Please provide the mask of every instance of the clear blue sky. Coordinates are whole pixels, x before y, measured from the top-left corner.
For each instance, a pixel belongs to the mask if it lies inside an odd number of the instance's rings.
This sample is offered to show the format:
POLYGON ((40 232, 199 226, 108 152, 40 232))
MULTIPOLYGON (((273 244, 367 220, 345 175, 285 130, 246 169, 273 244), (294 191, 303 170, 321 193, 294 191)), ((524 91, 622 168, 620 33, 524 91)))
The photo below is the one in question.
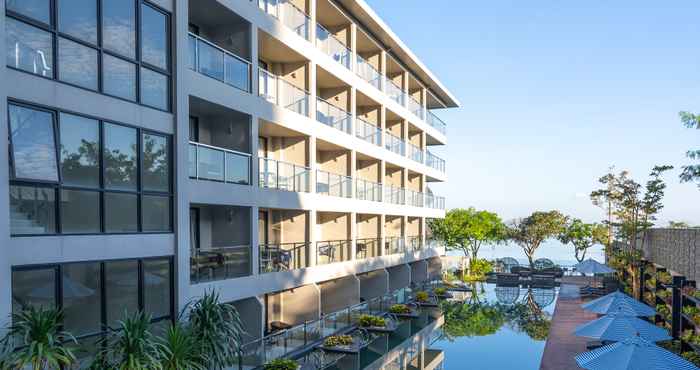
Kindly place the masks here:
MULTIPOLYGON (((469 1, 367 0, 376 11, 439 78, 463 104, 461 108, 438 113, 448 124, 448 146, 434 150, 447 159, 449 182, 431 186, 435 192, 446 195, 448 208, 473 206, 496 211, 506 220, 526 215, 532 211, 554 209, 591 221, 601 219, 602 213, 590 204, 588 195, 609 166, 630 170, 637 181, 646 181, 646 175, 654 164, 671 164, 677 167, 687 162, 684 156, 686 149, 700 147, 700 131, 685 129, 676 116, 680 110, 700 110, 700 1, 531 1, 511 0, 469 1)), ((693 184, 679 184, 676 170, 667 176, 669 184, 665 204, 659 223, 666 224, 668 220, 681 220, 700 225, 700 190, 693 184)))

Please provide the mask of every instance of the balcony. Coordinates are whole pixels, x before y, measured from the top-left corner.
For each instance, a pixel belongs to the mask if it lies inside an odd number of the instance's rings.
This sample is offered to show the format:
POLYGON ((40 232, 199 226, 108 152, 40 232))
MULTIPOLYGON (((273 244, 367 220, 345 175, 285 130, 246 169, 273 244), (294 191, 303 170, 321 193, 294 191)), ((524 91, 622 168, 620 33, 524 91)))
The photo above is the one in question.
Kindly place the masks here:
POLYGON ((307 259, 309 243, 290 243, 268 244, 260 245, 260 260, 259 273, 262 274, 266 273, 286 271, 304 268, 308 267, 307 259))
POLYGON ((190 33, 188 42, 189 62, 189 68, 195 71, 246 92, 251 92, 251 75, 252 71, 251 64, 243 58, 212 43, 194 34, 190 33))
POLYGON ((306 13, 294 5, 291 1, 285 0, 258 0, 259 8, 264 12, 276 18, 287 27, 306 40, 310 40, 310 19, 306 13))
POLYGON ((384 187, 385 188, 384 201, 385 202, 393 204, 402 205, 405 203, 405 189, 398 187, 393 186, 389 185, 384 187))
POLYGON ((377 89, 381 91, 381 87, 383 76, 379 71, 360 55, 357 55, 356 62, 356 74, 371 85, 377 89))
POLYGON ((393 134, 388 131, 385 131, 385 138, 384 143, 386 149, 401 156, 405 156, 406 150, 406 144, 403 139, 393 134))
POLYGON ((405 252, 405 241, 403 237, 385 237, 385 255, 399 254, 405 252))
POLYGON ((361 200, 380 202, 382 201, 382 184, 369 181, 361 179, 356 179, 356 199, 361 200))
POLYGON ((410 143, 408 143, 408 157, 414 161, 418 162, 419 163, 423 163, 424 155, 423 151, 420 147, 410 143))
POLYGON ((189 142, 189 177, 195 179, 207 180, 223 182, 244 185, 250 185, 251 155, 249 154, 212 146, 195 142, 189 142))
POLYGON ((424 196, 423 193, 407 189, 403 189, 405 190, 405 205, 407 205, 417 207, 423 207, 423 200, 424 196))
POLYGON ((440 196, 435 196, 431 194, 426 194, 425 197, 425 207, 427 208, 444 210, 445 208, 445 198, 440 196))
POLYGON ((350 126, 351 114, 348 112, 331 104, 325 100, 317 97, 317 113, 316 117, 317 121, 334 128, 345 133, 350 134, 350 126))
POLYGON ((356 259, 362 259, 371 258, 375 257, 380 256, 381 250, 381 238, 362 238, 356 240, 356 259))
POLYGON ((351 257, 350 248, 351 244, 352 244, 350 240, 329 240, 327 241, 318 241, 316 247, 317 249, 316 264, 321 265, 345 261, 349 261, 351 257))
POLYGON ((259 67, 259 96, 271 103, 304 116, 308 116, 309 108, 309 98, 310 94, 306 91, 294 85, 280 77, 273 74, 259 67))
POLYGON ((418 117, 422 120, 424 119, 424 109, 421 103, 419 102, 414 98, 410 96, 408 96, 408 102, 407 107, 411 113, 412 113, 418 117))
POLYGON ((316 46, 323 52, 329 56, 334 60, 349 70, 351 67, 350 60, 352 53, 350 49, 325 28, 321 25, 317 24, 316 46))
POLYGON ((359 117, 356 117, 356 126, 355 131, 356 137, 375 145, 381 146, 381 128, 378 127, 364 120, 359 117))
POLYGON ((409 236, 406 238, 407 242, 407 249, 411 251, 418 251, 422 249, 423 247, 421 236, 409 236))
POLYGON ((444 135, 446 134, 446 123, 433 113, 432 111, 428 110, 427 113, 426 117, 426 121, 430 126, 435 128, 444 135))
POLYGON ((316 177, 316 192, 319 194, 339 197, 350 198, 352 197, 352 193, 351 189, 352 183, 352 178, 347 176, 336 174, 321 170, 317 170, 316 177))
POLYGON ((400 105, 405 106, 406 96, 405 92, 390 79, 385 77, 385 83, 384 83, 386 95, 400 105))
POLYGON ((425 155, 425 164, 430 167, 435 169, 443 173, 445 173, 446 170, 445 165, 445 160, 444 160, 439 157, 438 157, 429 151, 426 150, 425 155))
POLYGON ((267 158, 259 158, 259 186, 263 188, 268 188, 287 191, 298 192, 310 192, 310 168, 276 160, 267 158))

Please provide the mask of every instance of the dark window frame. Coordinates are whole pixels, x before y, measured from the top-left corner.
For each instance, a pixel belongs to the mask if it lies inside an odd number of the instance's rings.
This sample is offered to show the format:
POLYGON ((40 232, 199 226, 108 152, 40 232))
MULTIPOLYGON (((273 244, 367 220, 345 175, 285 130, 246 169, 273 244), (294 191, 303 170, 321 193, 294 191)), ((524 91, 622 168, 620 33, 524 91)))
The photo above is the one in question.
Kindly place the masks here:
POLYGON ((61 32, 58 28, 58 11, 57 0, 50 0, 50 22, 47 24, 6 8, 5 16, 40 29, 51 34, 52 40, 52 63, 53 77, 46 77, 16 68, 6 64, 7 68, 54 81, 88 91, 97 93, 117 99, 137 104, 158 110, 171 113, 174 105, 173 98, 174 77, 172 63, 173 55, 172 14, 165 9, 147 0, 130 0, 134 4, 136 13, 135 24, 136 29, 135 60, 104 48, 103 43, 103 8, 102 0, 95 0, 97 4, 97 43, 93 44, 66 33, 61 32), (59 38, 63 38, 94 50, 97 52, 97 90, 92 89, 62 80, 59 74, 58 48, 59 38), (141 6, 147 6, 160 13, 166 17, 167 47, 166 59, 167 68, 163 69, 146 62, 142 61, 141 49, 142 45, 141 12, 141 6), (104 92, 103 73, 103 54, 132 63, 136 66, 135 80, 136 100, 131 100, 104 92), (167 93, 167 107, 163 108, 153 106, 142 103, 140 84, 142 67, 165 76, 167 93))
MULTIPOLYGON (((13 105, 52 113, 54 121, 53 127, 56 155, 58 155, 60 140, 60 113, 96 120, 99 127, 100 140, 99 157, 100 175, 98 188, 92 187, 63 184, 60 163, 60 156, 57 157, 58 175, 59 182, 21 179, 15 178, 14 171, 10 171, 10 185, 53 188, 56 206, 55 207, 55 233, 29 234, 11 234, 12 237, 24 237, 62 235, 116 235, 139 234, 170 234, 174 232, 174 179, 173 172, 174 166, 173 139, 171 134, 105 119, 89 115, 61 109, 57 109, 14 99, 8 99, 8 123, 9 121, 9 106, 13 105), (104 143, 105 123, 135 129, 137 137, 137 185, 136 190, 118 190, 105 188, 104 143), (61 189, 92 191, 99 192, 100 216, 100 233, 63 233, 61 228, 62 224, 61 213, 61 189), (142 189, 141 173, 143 164, 142 143, 144 134, 149 134, 166 138, 169 156, 168 161, 169 187, 168 192, 146 191, 142 189), (128 232, 106 232, 105 217, 106 212, 105 205, 105 193, 123 193, 137 195, 137 230, 128 232), (169 215, 170 231, 143 231, 141 215, 142 195, 150 195, 167 197, 170 204, 170 211, 169 215)), ((10 139, 9 146, 12 154, 12 143, 10 139)), ((14 162, 12 155, 10 160, 14 162)))

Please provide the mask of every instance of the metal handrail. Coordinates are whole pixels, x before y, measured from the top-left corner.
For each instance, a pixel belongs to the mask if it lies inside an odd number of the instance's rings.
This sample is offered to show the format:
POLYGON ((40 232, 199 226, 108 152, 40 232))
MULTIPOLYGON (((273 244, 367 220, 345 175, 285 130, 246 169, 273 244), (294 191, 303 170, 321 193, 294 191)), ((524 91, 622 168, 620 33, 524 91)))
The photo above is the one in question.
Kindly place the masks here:
POLYGON ((383 186, 382 184, 362 179, 356 179, 356 198, 359 200, 364 200, 380 202, 382 201, 382 193, 383 186))
POLYGON ((259 187, 298 192, 310 192, 310 168, 305 166, 298 165, 269 158, 259 157, 259 187))
POLYGON ((409 142, 407 143, 408 147, 408 157, 413 160, 420 163, 423 163, 424 156, 424 152, 423 151, 420 147, 409 142))
POLYGON ((317 170, 316 182, 317 186, 316 193, 321 194, 348 198, 352 197, 351 189, 352 183, 352 177, 333 173, 321 170, 317 170), (323 181, 324 177, 326 181, 323 181))
POLYGON ((359 54, 357 54, 356 74, 371 85, 381 91, 381 82, 383 79, 383 75, 378 70, 359 54))
POLYGON ((386 149, 402 156, 405 156, 406 150, 406 144, 404 140, 398 136, 394 135, 390 131, 386 130, 385 131, 384 144, 386 149))
POLYGON ((405 189, 391 185, 384 185, 385 193, 383 198, 384 202, 394 204, 403 205, 405 201, 405 189))
POLYGON ((401 253, 405 252, 405 241, 404 237, 385 237, 385 254, 388 255, 401 253))
POLYGON ((432 111, 428 110, 427 112, 426 121, 429 125, 435 128, 440 132, 443 134, 446 134, 446 123, 440 119, 437 115, 435 115, 432 111))
POLYGON ((423 193, 421 192, 416 191, 408 189, 405 189, 406 194, 406 198, 405 205, 408 205, 418 207, 423 207, 423 193))
POLYGON ((351 68, 350 61, 351 50, 329 31, 319 23, 317 25, 316 45, 326 54, 342 65, 349 69, 351 68))
POLYGON ((310 38, 309 27, 310 21, 310 17, 290 1, 288 0, 259 0, 258 3, 260 9, 264 12, 276 18, 300 36, 307 40, 310 38))
POLYGON ((309 242, 297 242, 295 243, 261 244, 259 247, 260 251, 260 256, 259 271, 261 274, 265 273, 285 271, 293 270, 308 267, 307 259, 309 242))
POLYGON ((251 161, 252 157, 251 154, 190 141, 189 160, 189 178, 219 181, 247 185, 251 184, 250 177, 251 161), (218 157, 206 164, 201 161, 203 151, 213 152, 218 157), (239 162, 236 159, 242 159, 245 163, 245 170, 238 172, 232 171, 234 168, 230 165, 239 162), (230 176, 233 173, 243 176, 230 176))
POLYGON ((419 102, 414 98, 410 95, 406 95, 408 96, 408 107, 409 111, 418 117, 422 120, 424 119, 424 111, 425 111, 421 103, 419 102))
POLYGON ((385 85, 384 83, 385 90, 385 94, 391 99, 404 107, 406 103, 406 94, 401 87, 395 84, 390 78, 385 76, 385 85))
POLYGON ((302 115, 308 116, 310 93, 306 90, 298 87, 278 76, 262 68, 258 68, 259 96, 272 103, 302 115))
POLYGON ((416 251, 422 249, 423 245, 422 244, 421 236, 409 236, 405 239, 407 240, 407 244, 410 248, 411 250, 416 251))
POLYGON ((241 245, 243 246, 219 247, 215 247, 207 249, 191 249, 190 254, 190 279, 195 283, 229 279, 248 275, 250 272, 251 249, 249 245, 241 245), (208 275, 208 278, 203 278, 204 275, 208 275))
POLYGON ((352 115, 348 112, 338 107, 319 97, 317 97, 317 109, 316 120, 326 125, 337 129, 350 135, 350 122, 352 115))
POLYGON ((347 261, 351 260, 350 251, 351 240, 329 240, 325 241, 316 241, 316 264, 319 265, 347 261), (325 256, 327 260, 324 262, 320 259, 325 256))
POLYGON ((425 194, 425 207, 427 208, 436 209, 440 209, 444 210, 445 208, 445 198, 441 196, 436 196, 432 194, 425 194))
POLYGON ((446 171, 445 166, 446 161, 430 152, 429 150, 426 150, 425 155, 425 164, 430 167, 438 170, 439 171, 444 173, 446 171))
POLYGON ((356 122, 355 133, 356 137, 373 144, 380 146, 381 144, 381 136, 382 131, 381 128, 366 121, 358 116, 356 116, 356 122))
POLYGON ((193 70, 205 75, 213 78, 239 89, 247 92, 251 92, 251 84, 252 64, 245 59, 195 34, 189 32, 189 67, 193 70), (202 53, 200 44, 204 44, 209 47, 215 49, 215 52, 221 53, 221 60, 212 60, 217 64, 203 67, 201 58, 202 53), (245 69, 245 76, 243 80, 235 79, 236 75, 233 68, 238 68, 245 69), (242 68, 230 63, 227 61, 232 61, 242 63, 242 68))
POLYGON ((360 238, 356 239, 356 259, 362 259, 374 257, 379 256, 380 252, 380 248, 379 247, 381 243, 381 238, 375 238, 360 238))

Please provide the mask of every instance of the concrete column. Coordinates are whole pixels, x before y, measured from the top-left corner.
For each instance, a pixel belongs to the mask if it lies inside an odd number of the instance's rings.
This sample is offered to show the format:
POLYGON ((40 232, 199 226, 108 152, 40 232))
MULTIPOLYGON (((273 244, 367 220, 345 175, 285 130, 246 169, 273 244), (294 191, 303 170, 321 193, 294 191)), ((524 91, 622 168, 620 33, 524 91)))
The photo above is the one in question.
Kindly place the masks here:
POLYGON ((355 87, 350 87, 350 109, 349 111, 351 115, 350 122, 350 135, 355 136, 355 128, 357 124, 356 122, 357 110, 357 91, 355 87))
POLYGON ((313 61, 309 63, 309 71, 308 75, 309 81, 309 106, 308 104, 309 112, 309 116, 314 120, 316 116, 317 94, 317 64, 313 61))
MULTIPOLYGON (((0 113, 0 132, 6 133, 0 136, 0 180, 0 211, 0 245, 0 264, 0 282, 4 282, 0 286, 0 337, 4 337, 5 329, 9 323, 9 318, 11 311, 11 264, 9 260, 10 241, 9 200, 9 173, 8 169, 9 163, 8 150, 9 144, 7 135, 9 122, 7 120, 7 98, 6 83, 0 84, 0 113)), ((0 81, 6 81, 5 77, 6 69, 5 62, 0 67, 0 81)), ((1 16, 0 23, 0 30, 6 30, 5 26, 6 18, 1 16)), ((7 50, 5 46, 5 36, 0 39, 0 50, 7 50)), ((5 14, 5 1, 0 2, 0 14, 5 14)))
POLYGON ((422 87, 421 90, 421 103, 425 115, 422 117, 421 118, 425 120, 427 119, 427 89, 424 87, 422 87))
MULTIPOLYGON (((382 75, 386 77, 387 67, 386 69, 387 63, 387 54, 385 50, 381 50, 380 57, 380 68, 379 70, 382 75)), ((383 92, 386 92, 386 81, 382 79, 380 87, 383 92)))
POLYGON ((386 120, 386 108, 383 104, 380 108, 379 126, 381 130, 380 140, 381 140, 380 146, 384 147, 385 145, 386 120))
POLYGON ((259 142, 258 140, 259 136, 260 118, 256 115, 252 115, 250 125, 250 137, 251 163, 251 175, 251 186, 255 187, 259 187, 259 164, 260 162, 258 154, 259 154, 259 142))
MULTIPOLYGON (((258 70, 258 57, 259 53, 258 48, 258 31, 256 26, 251 26, 251 61, 250 59, 251 67, 251 92, 253 96, 259 96, 258 70)), ((187 21, 185 25, 187 28, 187 21)))
POLYGON ((309 16, 310 20, 309 27, 310 27, 309 34, 311 42, 315 45, 316 36, 317 32, 317 0, 308 0, 309 8, 309 16))
POLYGON ((357 224, 356 226, 357 218, 357 213, 352 211, 349 215, 349 223, 348 228, 350 244, 350 260, 356 260, 356 256, 357 224))
POLYGON ((385 251, 386 235, 385 227, 386 219, 386 215, 381 213, 379 222, 380 222, 379 234, 380 242, 380 249, 379 253, 380 255, 384 255, 385 251))
POLYGON ((357 49, 357 26, 355 23, 351 23, 350 28, 350 46, 352 58, 350 63, 351 67, 351 71, 356 72, 357 70, 357 54, 358 56, 357 49))
POLYGON ((422 248, 426 248, 426 218, 424 217, 420 217, 420 241, 422 248))
POLYGON ((260 255, 258 227, 258 222, 257 222, 259 210, 259 206, 251 206, 250 209, 250 215, 251 219, 250 226, 250 237, 251 249, 250 247, 251 254, 250 258, 251 262, 251 275, 259 275, 259 259, 260 255))
POLYGON ((316 223, 317 221, 317 211, 314 209, 308 211, 308 241, 309 245, 308 254, 308 266, 316 266, 316 257, 317 253, 316 244, 318 239, 316 223))
POLYGON ((404 106, 409 106, 407 105, 409 90, 409 75, 407 71, 403 71, 402 76, 402 85, 401 87, 407 97, 404 100, 404 106))
POLYGON ((309 180, 309 193, 316 193, 316 180, 317 160, 316 137, 311 135, 308 139, 308 155, 307 157, 309 161, 307 165, 310 169, 309 180))

